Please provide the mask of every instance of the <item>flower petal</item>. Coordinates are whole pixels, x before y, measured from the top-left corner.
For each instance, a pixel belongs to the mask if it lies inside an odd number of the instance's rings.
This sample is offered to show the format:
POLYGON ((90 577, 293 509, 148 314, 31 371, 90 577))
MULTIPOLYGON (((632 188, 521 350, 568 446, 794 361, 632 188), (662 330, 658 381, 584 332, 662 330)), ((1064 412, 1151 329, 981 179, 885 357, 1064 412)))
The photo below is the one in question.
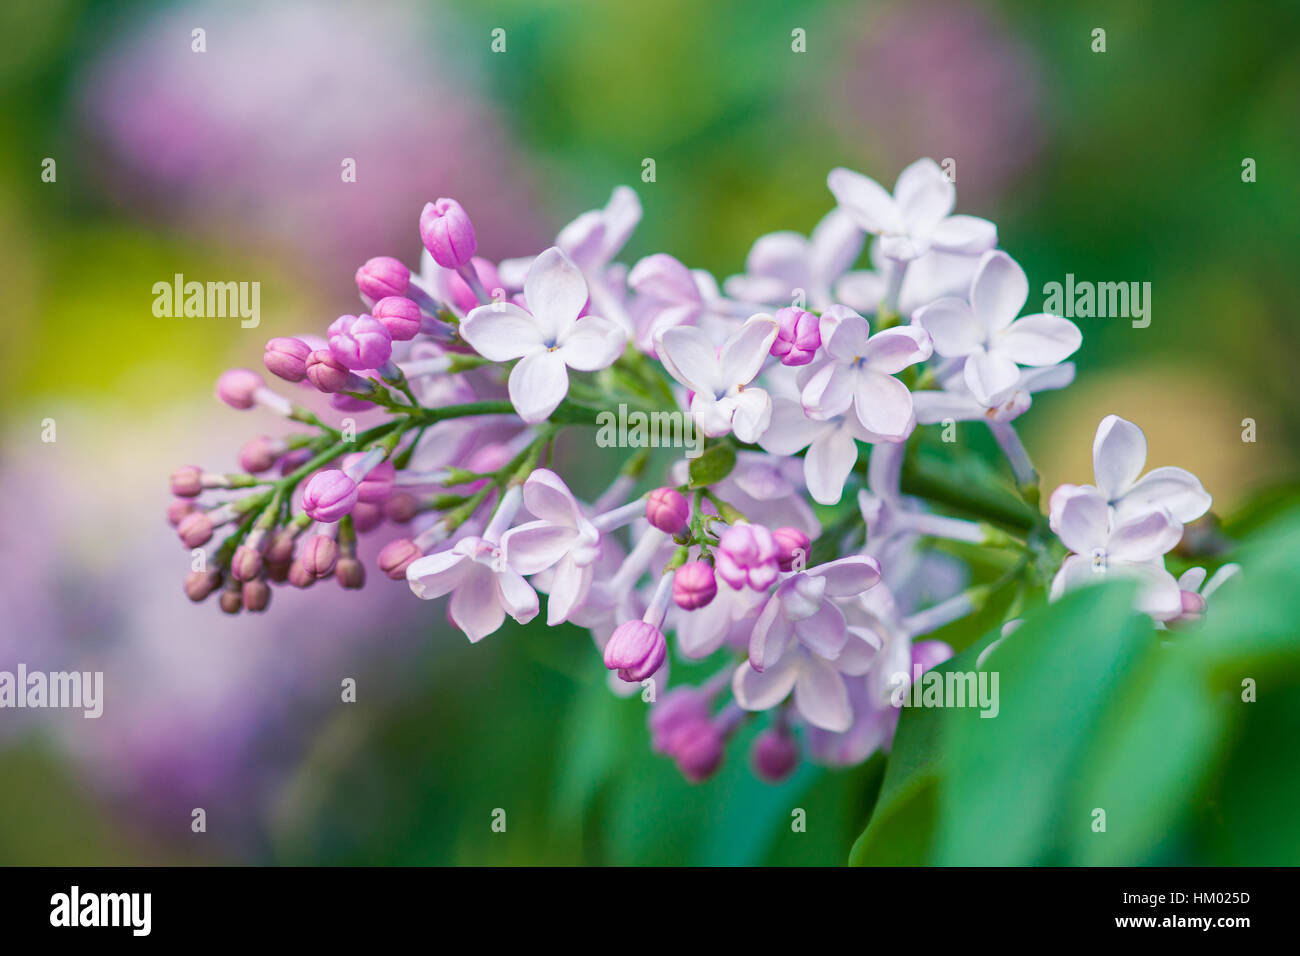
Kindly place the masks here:
POLYGON ((779 594, 773 594, 767 600, 755 623, 748 644, 748 653, 749 665, 756 671, 765 671, 777 664, 784 655, 792 635, 790 621, 783 612, 782 601, 779 594))
POLYGON ((869 369, 862 369, 857 372, 854 393, 854 407, 858 418, 864 428, 882 438, 899 440, 909 435, 915 425, 911 393, 907 387, 899 380, 869 369))
POLYGON ((732 427, 737 437, 743 442, 756 443, 770 425, 772 411, 772 403, 769 394, 762 388, 750 387, 742 390, 734 399, 734 410, 732 420, 732 427))
POLYGON ((841 499, 844 486, 857 460, 857 444, 849 430, 841 425, 826 427, 813 440, 804 461, 804 473, 809 492, 816 502, 826 505, 835 504, 841 499))
POLYGON ((551 247, 540 254, 531 265, 524 286, 524 295, 528 309, 538 321, 544 339, 557 337, 575 321, 587 302, 588 294, 587 284, 576 264, 559 247, 551 247))
POLYGON ((532 620, 539 611, 539 600, 536 592, 519 573, 508 567, 496 572, 495 577, 499 603, 518 623, 525 624, 532 620))
POLYGON ((861 356, 866 366, 875 371, 889 375, 895 374, 910 366, 926 360, 933 354, 933 342, 929 333, 921 326, 903 326, 884 330, 871 337, 866 344, 861 356))
POLYGON ((793 625, 795 633, 803 645, 820 657, 829 660, 837 659, 847 640, 846 622, 843 612, 833 602, 824 601, 813 614, 796 621, 793 625))
POLYGON ((566 365, 579 371, 590 372, 606 368, 613 364, 623 352, 627 338, 625 331, 615 323, 600 317, 588 315, 577 320, 562 337, 558 351, 566 365))
POLYGON ((547 604, 547 626, 555 626, 567 620, 570 614, 586 600, 594 575, 594 568, 591 564, 580 568, 572 561, 561 561, 557 567, 552 581, 547 604))
POLYGON ((1144 467, 1147 455, 1147 444, 1144 434, 1138 426, 1115 415, 1107 415, 1100 423, 1094 440, 1093 451, 1094 476, 1097 486, 1107 501, 1114 501, 1123 495, 1131 488, 1144 467))
POLYGON ((745 385, 751 382, 758 374, 767 358, 778 331, 778 324, 769 316, 761 314, 752 317, 730 336, 722 348, 718 360, 721 382, 724 386, 745 385))
POLYGON ((500 599, 495 574, 481 563, 473 562, 460 585, 456 588, 449 605, 449 614, 452 620, 467 636, 471 642, 477 642, 498 629, 505 620, 505 612, 500 599))
POLYGON ((529 512, 543 521, 576 529, 583 517, 581 507, 560 476, 550 469, 538 468, 530 474, 523 487, 523 501, 529 512))
POLYGON ((826 581, 826 595, 833 597, 854 597, 875 586, 881 579, 880 565, 873 557, 861 555, 854 555, 829 562, 809 569, 808 574, 823 577, 826 581))
POLYGON ((1106 546, 1110 558, 1119 561, 1140 562, 1153 560, 1165 554, 1175 546, 1182 536, 1183 526, 1163 507, 1123 519, 1110 533, 1106 546))
POLYGON ((932 337, 934 351, 945 357, 960 357, 968 355, 982 348, 988 335, 967 302, 955 297, 944 297, 919 309, 914 313, 913 322, 925 329, 932 337))
POLYGON ((746 661, 741 663, 733 675, 732 688, 736 703, 744 709, 752 711, 763 711, 772 708, 788 697, 800 673, 800 654, 785 654, 778 663, 762 672, 757 671, 746 661))
POLYGON ((1093 550, 1107 547, 1109 521, 1109 510, 1105 500, 1096 488, 1088 486, 1061 485, 1053 493, 1050 500, 1050 527, 1070 551, 1091 557, 1093 550))
POLYGON ((967 215, 950 216, 939 223, 929 232, 929 240, 935 250, 951 253, 974 256, 994 248, 997 244, 997 229, 995 224, 985 219, 967 215))
POLYGON ((808 254, 808 263, 810 271, 820 282, 829 284, 848 270, 861 254, 865 241, 865 237, 862 230, 845 211, 837 207, 827 214, 814 228, 810 236, 808 254))
POLYGON ((806 383, 801 394, 801 401, 805 410, 819 419, 827 419, 844 413, 853 401, 854 373, 847 365, 827 360, 806 383))
POLYGON ((1028 280, 1022 268, 1006 253, 999 251, 990 251, 983 257, 972 282, 970 301, 976 317, 990 335, 1004 329, 1011 324, 1023 307, 1028 297, 1028 280))
POLYGON ((574 528, 543 521, 536 521, 523 524, 506 532, 501 538, 501 546, 506 562, 519 573, 525 575, 536 574, 556 564, 566 556, 576 540, 577 532, 574 528))
POLYGON ((879 234, 883 232, 899 233, 904 231, 905 225, 902 215, 892 196, 876 181, 859 173, 843 168, 835 168, 828 175, 827 183, 838 204, 849 214, 857 225, 868 233, 879 234))
POLYGON ((1048 314, 1033 314, 1016 320, 991 342, 991 346, 1021 365, 1034 366, 1051 366, 1062 362, 1077 350, 1081 343, 1081 333, 1075 324, 1066 319, 1048 314))
POLYGON ((800 403, 791 399, 777 397, 772 399, 772 411, 769 426, 759 439, 758 444, 769 453, 782 456, 793 455, 804 448, 817 438, 821 430, 828 426, 809 419, 800 403))
POLYGON ((462 338, 482 356, 494 362, 502 362, 519 358, 543 347, 541 332, 533 316, 513 303, 501 302, 477 307, 468 314, 459 327, 462 338))
POLYGON ((894 199, 906 224, 908 233, 918 236, 926 236, 951 213, 956 201, 956 188, 933 159, 923 158, 914 162, 904 169, 897 180, 894 191, 894 199))
POLYGON ((1000 404, 1007 398, 1018 383, 1020 374, 1017 365, 1008 357, 998 352, 979 351, 966 357, 963 373, 965 382, 974 398, 987 408, 1000 404))
POLYGON ((681 384, 698 393, 708 393, 712 398, 725 389, 727 383, 722 382, 716 352, 711 342, 700 329, 689 326, 680 326, 667 329, 660 334, 655 343, 656 352, 669 374, 681 384))
POLYGON ((452 591, 461 583, 471 561, 464 555, 452 549, 446 549, 417 559, 407 567, 407 578, 410 588, 417 597, 427 600, 438 598, 452 591))
POLYGON ((1160 505, 1168 509, 1174 517, 1185 524, 1193 521, 1205 514, 1212 504, 1212 498, 1195 475, 1184 469, 1173 466, 1163 466, 1152 470, 1135 482, 1116 503, 1118 510, 1123 513, 1133 509, 1142 509, 1152 505, 1160 505))
POLYGON ((525 423, 534 424, 545 420, 563 400, 568 390, 568 374, 564 361, 557 351, 541 350, 525 356, 513 367, 508 380, 508 392, 512 404, 525 423))
POLYGON ((833 732, 846 732, 852 724, 852 708, 844 680, 833 664, 822 660, 813 655, 806 655, 799 670, 794 688, 795 705, 803 717, 815 726, 833 732))

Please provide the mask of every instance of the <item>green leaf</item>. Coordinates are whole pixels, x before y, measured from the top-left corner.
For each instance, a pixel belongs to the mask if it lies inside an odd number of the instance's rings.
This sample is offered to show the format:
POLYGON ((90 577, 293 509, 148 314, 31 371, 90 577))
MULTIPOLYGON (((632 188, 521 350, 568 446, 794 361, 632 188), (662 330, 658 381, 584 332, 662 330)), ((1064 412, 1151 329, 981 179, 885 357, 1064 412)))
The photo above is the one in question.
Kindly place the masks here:
POLYGON ((724 480, 731 472, 735 464, 736 456, 734 448, 728 443, 713 445, 697 458, 693 459, 689 466, 689 482, 691 488, 702 488, 724 480))

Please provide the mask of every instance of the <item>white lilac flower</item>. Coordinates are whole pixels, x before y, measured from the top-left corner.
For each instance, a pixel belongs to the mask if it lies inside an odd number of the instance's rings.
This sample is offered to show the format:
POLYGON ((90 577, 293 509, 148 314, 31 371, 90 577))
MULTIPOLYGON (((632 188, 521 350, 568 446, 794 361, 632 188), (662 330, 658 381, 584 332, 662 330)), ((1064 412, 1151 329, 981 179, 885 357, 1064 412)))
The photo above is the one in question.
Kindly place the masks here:
POLYGON ((976 255, 992 248, 997 244, 996 227, 990 221, 967 215, 951 215, 956 200, 955 187, 936 163, 929 158, 916 161, 903 170, 898 179, 892 196, 876 180, 844 168, 836 168, 828 175, 828 186, 839 204, 860 228, 880 238, 881 253, 889 259, 906 262, 917 258, 932 250, 976 255))
POLYGON ((666 370, 680 383, 692 391, 690 414, 706 436, 718 437, 733 431, 744 442, 755 442, 767 427, 771 416, 771 398, 765 390, 751 384, 760 372, 777 333, 778 325, 769 315, 759 314, 751 318, 731 335, 717 353, 701 329, 685 326, 671 328, 661 333, 656 342, 656 350, 666 370))
POLYGON ((853 711, 845 678, 860 677, 868 672, 876 651, 865 639, 850 631, 843 648, 835 660, 829 660, 815 653, 793 638, 774 665, 759 673, 748 661, 740 663, 733 675, 732 689, 736 702, 747 711, 765 711, 777 706, 793 693, 795 708, 804 720, 816 727, 833 732, 846 732, 852 725, 853 711))
POLYGON ((849 411, 821 420, 809 418, 800 402, 786 398, 774 398, 771 424, 758 441, 765 451, 776 455, 789 456, 807 448, 802 464, 804 479, 809 492, 816 502, 828 505, 837 503, 841 498, 844 486, 858 459, 857 441, 876 442, 884 439, 867 431, 853 412, 849 411))
POLYGON ((612 322, 593 315, 580 316, 588 297, 588 285, 572 261, 560 249, 553 247, 539 255, 530 267, 524 289, 526 309, 512 303, 498 302, 473 309, 459 327, 462 337, 482 356, 496 362, 519 360, 509 374, 508 386, 511 403, 524 421, 533 424, 548 418, 568 392, 568 367, 580 371, 594 371, 608 367, 621 355, 627 338, 622 330, 612 322))
POLYGON ((843 414, 851 407, 863 429, 885 441, 902 441, 915 427, 911 391, 893 375, 933 354, 930 337, 923 329, 909 326, 888 329, 871 335, 868 321, 846 306, 832 306, 821 315, 821 331, 826 358, 809 365, 801 379, 803 406, 812 418, 824 419, 843 414))
POLYGON ((848 270, 861 253, 865 238, 862 230, 845 211, 837 207, 825 216, 807 238, 793 231, 781 231, 762 236, 754 244, 746 258, 746 273, 727 278, 723 286, 728 295, 743 301, 777 307, 789 305, 796 301, 802 292, 804 305, 819 312, 835 302, 832 292, 836 280, 848 270))
POLYGON ((1112 574, 1137 579, 1139 588, 1137 607, 1157 620, 1166 620, 1181 613, 1181 598, 1178 583, 1164 568, 1163 556, 1181 540, 1183 524, 1162 505, 1120 516, 1116 515, 1101 492, 1090 486, 1061 485, 1052 495, 1050 505, 1050 527, 1071 552, 1052 581, 1051 594, 1054 600, 1065 592, 1097 580, 1098 575, 1112 574))
POLYGON ((1073 362, 1065 362, 1058 365, 1020 370, 1018 382, 998 404, 988 407, 978 401, 965 385, 964 377, 958 374, 947 379, 942 390, 920 390, 912 393, 914 410, 918 424, 937 424, 946 420, 963 421, 1010 422, 1028 410, 1032 403, 1032 395, 1041 391, 1062 389, 1073 382, 1076 370, 1073 362))
POLYGON ((1184 469, 1173 466, 1158 467, 1143 475, 1147 454, 1147 442, 1144 434, 1138 426, 1115 415, 1108 415, 1099 424, 1093 447, 1094 480, 1105 501, 1121 515, 1149 509, 1153 506, 1164 506, 1180 523, 1189 523, 1204 515, 1212 505, 1212 499, 1195 475, 1184 469))
POLYGON ((837 659, 848 641, 847 623, 843 612, 833 599, 856 597, 880 582, 880 567, 874 558, 858 555, 843 558, 787 575, 768 599, 756 623, 750 639, 748 654, 750 664, 757 671, 764 671, 778 662, 792 639, 796 639, 813 652, 828 660, 837 659))
POLYGON ((916 311, 913 320, 932 335, 935 352, 946 358, 964 358, 964 380, 971 394, 986 407, 1003 404, 1015 388, 1020 376, 1018 365, 1039 367, 1060 364, 1078 349, 1082 337, 1077 327, 1067 319, 1043 313, 1017 318, 1028 297, 1029 285, 1022 268, 1002 251, 991 251, 984 256, 971 283, 969 301, 954 297, 940 299, 916 311))
POLYGON ((600 555, 601 532, 584 516, 581 506, 558 475, 547 469, 537 469, 523 482, 523 504, 538 520, 519 525, 505 532, 501 540, 501 549, 507 564, 522 575, 532 575, 550 569, 547 623, 552 626, 562 623, 583 603, 591 586, 595 564, 600 555))

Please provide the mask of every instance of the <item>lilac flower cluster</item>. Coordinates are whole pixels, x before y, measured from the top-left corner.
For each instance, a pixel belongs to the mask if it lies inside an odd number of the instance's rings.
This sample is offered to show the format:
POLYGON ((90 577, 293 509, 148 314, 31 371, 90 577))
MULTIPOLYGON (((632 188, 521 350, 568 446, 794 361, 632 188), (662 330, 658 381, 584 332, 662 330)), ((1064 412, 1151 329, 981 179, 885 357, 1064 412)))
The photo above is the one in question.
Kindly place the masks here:
POLYGON ((1104 572, 1140 578, 1140 606, 1159 621, 1187 620, 1204 612, 1203 573, 1173 580, 1162 559, 1211 501, 1193 475, 1180 469, 1160 468, 1141 478, 1146 443, 1136 425, 1107 417, 1096 441, 1096 486, 1062 486, 1030 534, 938 510, 939 502, 905 493, 901 479, 908 440, 918 425, 979 421, 991 428, 1026 503, 1038 510, 1037 476, 1013 425, 1039 391, 1069 385, 1082 335, 1071 321, 1048 314, 1021 315, 1030 292, 1025 273, 998 245, 993 222, 954 213, 955 188, 928 158, 905 168, 892 193, 864 175, 838 168, 827 179, 837 204, 808 237, 782 231, 758 239, 741 274, 720 283, 662 253, 625 268, 614 261, 641 216, 636 194, 619 187, 605 208, 581 215, 535 258, 494 263, 479 256, 472 220, 451 198, 427 204, 418 223, 425 251, 418 275, 393 258, 370 259, 356 273, 364 313, 338 317, 324 337, 277 338, 266 344, 267 371, 309 393, 326 393, 336 413, 373 416, 377 423, 357 434, 269 388, 257 372, 233 369, 218 380, 218 397, 235 408, 264 407, 306 427, 283 438, 257 438, 241 452, 242 473, 218 474, 187 466, 174 473, 172 519, 186 546, 201 550, 221 527, 230 533, 184 587, 195 601, 217 592, 224 611, 263 610, 275 582, 305 588, 332 576, 346 589, 363 586, 356 537, 389 522, 412 529, 383 546, 378 569, 425 599, 447 598, 450 621, 476 643, 512 619, 531 622, 547 594, 547 625, 571 622, 590 630, 615 688, 650 701, 651 744, 696 781, 718 768, 728 739, 759 711, 770 715, 751 752, 757 773, 774 781, 791 773, 803 752, 826 764, 854 764, 890 744, 898 716, 890 691, 953 655, 950 647, 926 636, 979 608, 989 589, 967 588, 947 557, 924 545, 938 539, 1019 554, 1018 573, 1059 564, 1053 595, 1104 572), (613 404, 685 421, 707 438, 700 457, 683 457, 645 494, 647 455, 629 451, 618 478, 592 502, 580 500, 551 464, 554 439, 563 428, 593 425, 613 404), (708 658, 712 676, 670 687, 669 666, 708 658), (870 269, 853 268, 871 237, 870 269))

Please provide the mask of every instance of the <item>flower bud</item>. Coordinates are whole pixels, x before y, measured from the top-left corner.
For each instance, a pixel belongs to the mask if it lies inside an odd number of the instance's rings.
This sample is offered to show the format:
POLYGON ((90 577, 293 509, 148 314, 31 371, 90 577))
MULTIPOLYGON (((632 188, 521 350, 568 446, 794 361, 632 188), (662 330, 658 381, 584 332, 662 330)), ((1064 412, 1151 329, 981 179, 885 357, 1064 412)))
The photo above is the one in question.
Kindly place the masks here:
POLYGON ((355 530, 359 533, 366 533, 379 526, 383 521, 384 513, 381 505, 370 502, 358 501, 351 513, 355 530))
POLYGON ((722 761, 724 740, 721 732, 711 720, 688 722, 675 733, 669 743, 669 750, 681 773, 691 782, 701 782, 715 773, 722 761))
POLYGON ((747 586, 755 590, 764 590, 775 581, 779 570, 777 558, 777 546, 770 531, 761 525, 742 524, 731 526, 721 535, 715 559, 715 570, 731 588, 738 590, 747 586))
POLYGON ((268 607, 271 597, 271 589, 265 580, 258 578, 244 582, 242 590, 242 602, 244 609, 250 612, 262 612, 268 607))
POLYGON ((391 541, 382 548, 377 559, 378 566, 390 578, 394 580, 406 580, 406 569, 413 561, 423 556, 423 552, 410 539, 402 538, 391 541))
POLYGON ((375 301, 390 296, 405 296, 410 282, 410 270, 400 261, 391 257, 381 256, 371 258, 358 269, 355 275, 356 283, 360 292, 375 301))
MULTIPOLYGON (((357 487, 359 501, 369 503, 382 503, 393 491, 396 474, 395 467, 391 461, 382 461, 370 470, 365 476, 360 478, 357 487)), ((342 461, 342 468, 347 469, 365 458, 365 453, 357 452, 345 456, 342 461)))
POLYGON ((363 587, 365 578, 364 567, 358 559, 352 556, 344 556, 339 559, 336 565, 335 576, 341 586, 346 589, 359 589, 363 587))
POLYGON ((306 371, 307 378, 319 391, 332 394, 340 392, 349 387, 352 382, 352 376, 348 369, 334 357, 331 351, 327 349, 313 351, 307 360, 306 371))
POLYGON ((699 688, 687 684, 672 689, 651 707, 648 719, 652 750, 658 753, 669 753, 669 745, 678 730, 690 723, 709 720, 709 697, 699 688))
POLYGON ((248 544, 241 544, 235 551, 231 561, 231 574, 237 580, 249 582, 256 578, 262 570, 263 558, 259 549, 248 544))
POLYGON ((221 585, 221 573, 215 570, 207 571, 191 571, 186 577, 184 584, 184 590, 187 597, 192 601, 198 603, 203 601, 221 585))
POLYGON ((409 492, 402 491, 391 495, 383 504, 384 515, 387 519, 396 523, 408 523, 420 512, 419 499, 409 492))
POLYGON ((267 341, 264 354, 264 366, 273 374, 282 379, 292 382, 301 382, 307 374, 307 360, 312 351, 311 347, 301 339, 290 337, 278 337, 267 341))
POLYGON ((305 542, 300 557, 304 571, 316 578, 328 577, 334 570, 338 559, 339 551, 337 543, 332 536, 315 534, 305 542))
POLYGON ((288 581, 294 588, 305 589, 311 586, 318 579, 306 567, 301 559, 295 559, 290 565, 288 576, 288 581))
POLYGON ((223 402, 233 408, 240 410, 250 409, 254 406, 256 393, 266 385, 258 373, 249 369, 237 368, 228 370, 218 377, 216 388, 216 395, 223 402))
POLYGON ((646 516, 651 525, 670 535, 677 534, 685 529, 690 515, 690 508, 684 496, 671 487, 661 487, 649 492, 646 503, 646 516))
MULTIPOLYGON (((463 313, 467 313, 482 304, 473 290, 458 274, 450 274, 447 280, 447 295, 453 305, 463 313)), ((475 256, 470 262, 488 295, 492 296, 495 290, 504 288, 497 267, 489 260, 475 256)))
POLYGON ((821 344, 819 320, 816 315, 799 308, 787 307, 777 311, 773 317, 778 323, 777 335, 770 349, 770 354, 780 359, 784 366, 802 366, 810 363, 821 344))
POLYGON ((196 511, 183 518, 177 527, 177 531, 185 547, 196 548, 201 546, 211 539, 214 528, 212 520, 205 512, 196 511))
POLYGON ((357 484, 341 470, 331 469, 314 474, 304 489, 302 503, 304 511, 315 520, 325 523, 329 523, 337 521, 350 512, 357 501, 357 484))
POLYGON ((238 614, 242 607, 242 598, 241 589, 226 588, 221 594, 219 600, 219 606, 224 613, 232 615, 238 614))
POLYGON ((666 641, 659 629, 639 619, 623 623, 616 628, 604 650, 604 660, 606 668, 618 671, 618 676, 625 681, 635 683, 649 677, 662 665, 667 653, 666 641))
POLYGON ((274 439, 268 436, 262 436, 251 440, 244 445, 239 454, 240 468, 251 474, 258 474, 270 470, 287 448, 286 443, 281 439, 274 439))
POLYGON ((378 368, 388 362, 392 353, 392 339, 385 325, 371 315, 363 314, 359 316, 342 315, 330 325, 328 333, 330 352, 341 365, 353 370, 378 368))
POLYGON ((472 223, 462 206, 455 199, 439 198, 435 202, 427 203, 421 213, 419 227, 422 241, 436 263, 444 268, 454 270, 469 262, 477 250, 476 236, 472 223))
POLYGON ((717 585, 713 568, 705 561, 691 561, 679 567, 674 574, 672 589, 674 603, 685 610, 694 610, 708 605, 717 594, 717 585))
POLYGON ((807 534, 799 529, 791 527, 781 527, 771 533, 777 548, 778 565, 782 571, 803 570, 808 564, 811 542, 807 534))
POLYGON ((196 510, 197 506, 193 501, 185 499, 176 499, 169 504, 167 510, 167 521, 174 527, 178 526, 180 522, 186 516, 196 510))
POLYGON ((760 733, 754 740, 751 750, 751 761, 757 776, 770 783, 779 783, 791 775, 799 761, 799 751, 796 741, 786 732, 773 728, 760 733))
POLYGON ((171 491, 173 495, 183 498, 192 498, 198 496, 203 491, 202 478, 202 470, 197 466, 190 465, 180 467, 173 472, 170 479, 171 491))
POLYGON ((383 325, 393 341, 407 341, 413 339, 419 332, 422 326, 423 318, 419 306, 412 300, 403 296, 387 296, 376 303, 372 311, 373 317, 383 325))

